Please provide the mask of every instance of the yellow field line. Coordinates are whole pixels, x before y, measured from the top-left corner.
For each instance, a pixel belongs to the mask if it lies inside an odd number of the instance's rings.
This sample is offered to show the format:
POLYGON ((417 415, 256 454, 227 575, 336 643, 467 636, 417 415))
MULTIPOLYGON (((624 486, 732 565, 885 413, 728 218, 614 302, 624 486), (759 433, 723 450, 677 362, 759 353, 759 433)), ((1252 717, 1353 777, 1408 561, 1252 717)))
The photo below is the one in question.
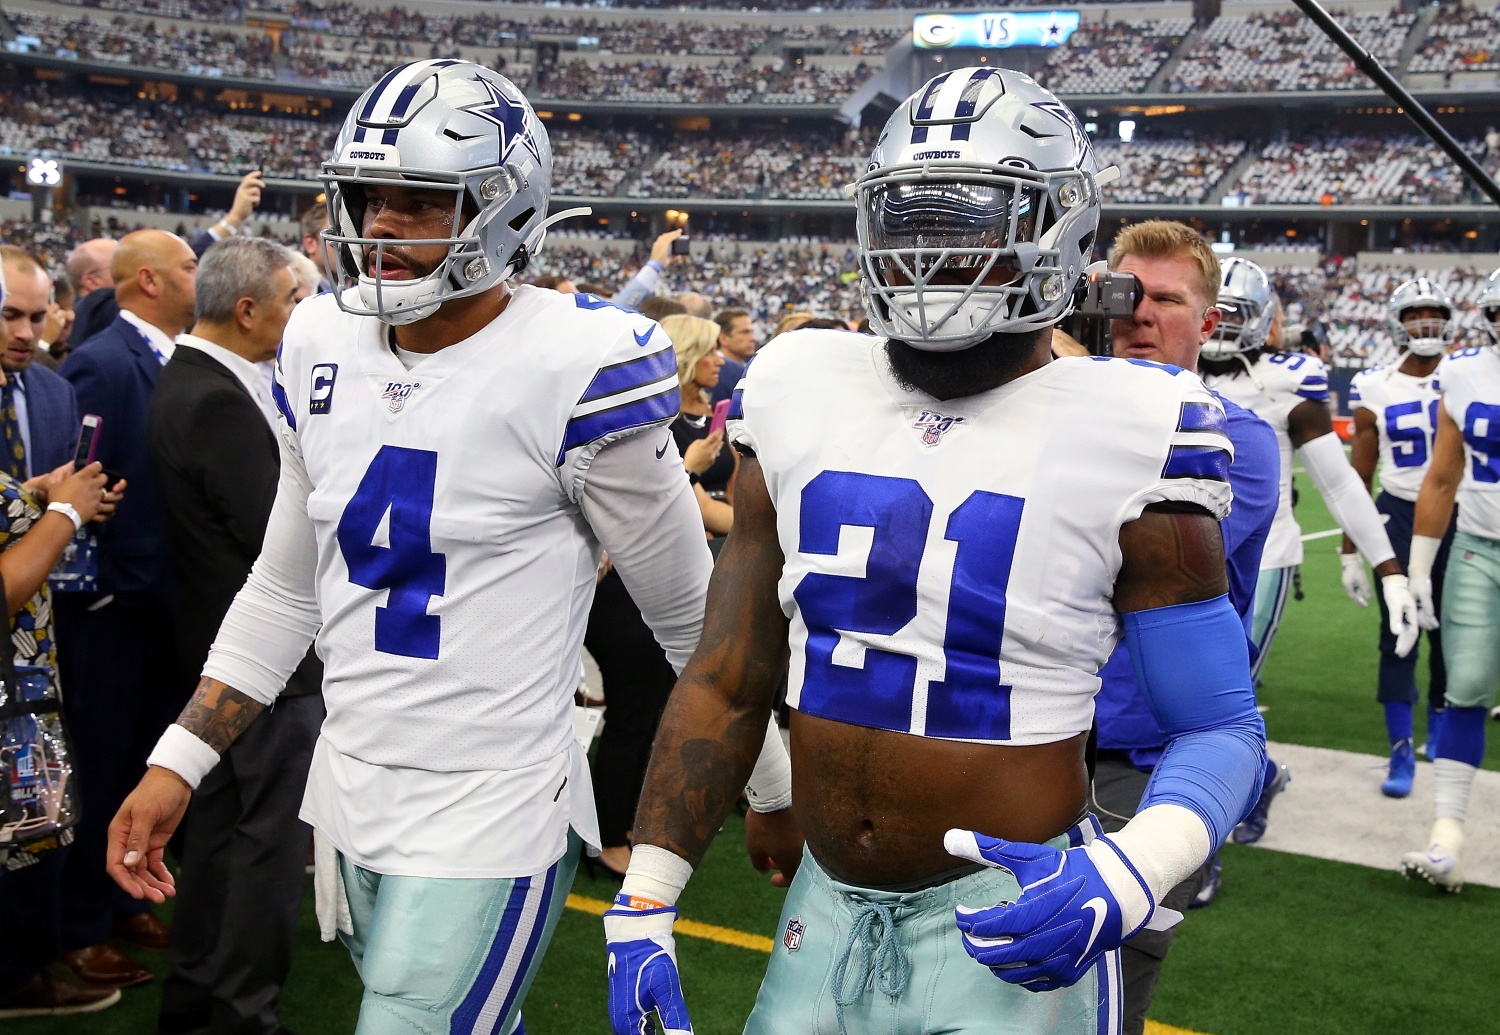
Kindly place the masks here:
MULTIPOLYGON (((770 938, 732 929, 681 918, 674 924, 674 933, 704 939, 768 954, 772 951, 774 941, 770 938)), ((611 903, 570 893, 565 903, 568 908, 601 916, 609 907, 611 903)))
MULTIPOLYGON (((769 954, 774 946, 774 939, 732 929, 680 918, 674 925, 674 933, 708 940, 769 954)), ((569 893, 565 903, 566 908, 601 916, 610 906, 609 902, 569 893)), ((1145 1035, 1199 1035, 1201 1034, 1148 1019, 1145 1026, 1145 1035)))

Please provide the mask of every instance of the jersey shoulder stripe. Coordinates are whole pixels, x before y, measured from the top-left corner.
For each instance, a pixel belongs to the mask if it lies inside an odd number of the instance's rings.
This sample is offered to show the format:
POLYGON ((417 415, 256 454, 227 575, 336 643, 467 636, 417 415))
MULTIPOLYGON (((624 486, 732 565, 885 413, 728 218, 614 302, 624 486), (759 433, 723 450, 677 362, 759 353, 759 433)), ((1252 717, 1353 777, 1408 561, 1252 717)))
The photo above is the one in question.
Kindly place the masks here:
POLYGON ((580 400, 580 404, 593 402, 652 384, 676 372, 676 359, 673 347, 669 346, 642 358, 622 361, 601 368, 590 383, 580 400))
POLYGON ((653 395, 574 418, 568 422, 562 447, 557 460, 559 467, 568 451, 614 434, 670 420, 678 414, 680 398, 675 381, 668 388, 653 395))

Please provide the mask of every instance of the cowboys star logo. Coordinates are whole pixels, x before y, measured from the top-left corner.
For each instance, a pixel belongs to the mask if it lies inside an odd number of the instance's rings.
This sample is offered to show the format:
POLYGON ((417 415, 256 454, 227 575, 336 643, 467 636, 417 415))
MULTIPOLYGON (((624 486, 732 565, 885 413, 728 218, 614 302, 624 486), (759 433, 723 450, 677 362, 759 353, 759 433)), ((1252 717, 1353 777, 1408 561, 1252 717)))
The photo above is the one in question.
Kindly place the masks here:
POLYGON ((526 124, 526 112, 524 106, 506 97, 495 84, 483 77, 477 75, 472 79, 489 95, 486 100, 466 106, 461 109, 495 124, 500 129, 500 161, 504 163, 517 142, 523 142, 540 164, 541 157, 526 124))

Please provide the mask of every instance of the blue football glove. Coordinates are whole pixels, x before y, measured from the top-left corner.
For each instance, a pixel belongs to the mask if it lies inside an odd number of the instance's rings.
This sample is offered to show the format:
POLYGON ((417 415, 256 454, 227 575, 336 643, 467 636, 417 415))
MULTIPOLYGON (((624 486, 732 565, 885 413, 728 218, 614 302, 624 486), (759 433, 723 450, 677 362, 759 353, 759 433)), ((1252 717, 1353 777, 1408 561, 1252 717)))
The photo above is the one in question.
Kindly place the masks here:
POLYGON ((652 1035, 650 1016, 655 1011, 665 1035, 693 1035, 680 981, 672 932, 677 913, 675 907, 646 904, 623 893, 617 896, 613 907, 603 913, 608 955, 608 997, 610 1021, 614 1035, 652 1035))
MULTIPOLYGON (((944 839, 945 849, 952 855, 1011 873, 1022 888, 1018 900, 975 910, 958 905, 955 919, 969 954, 1003 980, 1033 991, 1047 991, 1070 986, 1085 976, 1103 954, 1119 947, 1135 930, 1124 931, 1120 905, 1115 894, 1097 869, 1086 846, 1064 850, 1035 844, 1011 842, 966 830, 950 830, 944 839)), ((1099 841, 1095 842, 1102 851, 1111 851, 1099 841)))

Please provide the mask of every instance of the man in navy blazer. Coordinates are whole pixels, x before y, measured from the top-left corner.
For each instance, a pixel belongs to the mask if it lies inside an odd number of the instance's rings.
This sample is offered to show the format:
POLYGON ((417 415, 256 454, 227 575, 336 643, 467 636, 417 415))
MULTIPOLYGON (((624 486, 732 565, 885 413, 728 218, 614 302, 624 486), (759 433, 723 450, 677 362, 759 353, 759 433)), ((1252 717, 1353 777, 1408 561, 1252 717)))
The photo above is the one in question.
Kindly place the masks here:
POLYGON ((20 458, 22 480, 48 472, 71 460, 79 431, 79 414, 74 390, 70 383, 44 367, 33 363, 41 323, 45 320, 52 285, 42 264, 19 247, 0 245, 0 254, 6 285, 11 288, 5 304, 7 310, 15 310, 16 320, 8 320, 0 358, 0 367, 12 388, 24 456, 20 458))
POLYGON ((128 495, 99 534, 99 592, 58 593, 55 598, 60 671, 68 717, 78 757, 82 817, 65 869, 63 901, 63 960, 81 979, 98 982, 109 971, 117 984, 126 979, 107 950, 112 935, 152 948, 167 948, 168 930, 149 913, 149 904, 126 897, 104 873, 108 822, 143 773, 150 748, 184 705, 193 688, 176 663, 172 581, 158 508, 146 428, 148 406, 157 378, 175 348, 174 339, 193 322, 197 258, 187 244, 172 234, 151 228, 123 237, 111 261, 120 314, 106 329, 78 345, 58 371, 76 390, 78 410, 102 417, 96 459, 129 482, 128 495))

